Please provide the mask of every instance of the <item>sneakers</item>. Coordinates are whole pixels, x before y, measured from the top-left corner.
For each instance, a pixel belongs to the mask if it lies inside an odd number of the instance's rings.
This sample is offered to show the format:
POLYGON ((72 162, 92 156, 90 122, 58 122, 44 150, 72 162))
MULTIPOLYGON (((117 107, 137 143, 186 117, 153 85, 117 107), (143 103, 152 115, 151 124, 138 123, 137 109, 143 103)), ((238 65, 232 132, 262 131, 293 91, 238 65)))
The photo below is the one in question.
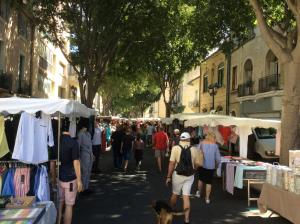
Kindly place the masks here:
POLYGON ((210 199, 207 199, 205 200, 206 204, 210 204, 210 199))
POLYGON ((199 189, 198 191, 196 191, 195 197, 200 198, 201 197, 199 189))

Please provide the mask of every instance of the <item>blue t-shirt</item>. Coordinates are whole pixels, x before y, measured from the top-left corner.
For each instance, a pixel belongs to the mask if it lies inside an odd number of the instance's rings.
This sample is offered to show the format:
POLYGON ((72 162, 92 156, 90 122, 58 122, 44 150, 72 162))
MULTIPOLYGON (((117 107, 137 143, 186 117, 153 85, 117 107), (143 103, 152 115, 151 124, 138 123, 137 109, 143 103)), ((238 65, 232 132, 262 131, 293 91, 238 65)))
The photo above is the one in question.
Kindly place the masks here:
POLYGON ((221 158, 218 146, 217 144, 206 144, 200 143, 199 148, 203 151, 204 159, 203 168, 208 169, 215 169, 216 167, 216 161, 218 164, 221 160, 221 158))

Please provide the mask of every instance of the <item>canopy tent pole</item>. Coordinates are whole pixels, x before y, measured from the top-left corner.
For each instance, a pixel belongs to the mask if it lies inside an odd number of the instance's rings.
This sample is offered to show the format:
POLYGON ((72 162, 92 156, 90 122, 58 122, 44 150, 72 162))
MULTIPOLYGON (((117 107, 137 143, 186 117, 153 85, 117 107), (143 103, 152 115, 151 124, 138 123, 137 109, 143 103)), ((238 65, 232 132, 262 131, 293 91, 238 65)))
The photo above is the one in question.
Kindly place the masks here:
POLYGON ((58 132, 57 139, 58 137, 57 142, 58 145, 57 150, 57 207, 59 210, 59 177, 60 161, 60 149, 61 143, 60 145, 61 133, 61 114, 62 113, 58 112, 58 132))

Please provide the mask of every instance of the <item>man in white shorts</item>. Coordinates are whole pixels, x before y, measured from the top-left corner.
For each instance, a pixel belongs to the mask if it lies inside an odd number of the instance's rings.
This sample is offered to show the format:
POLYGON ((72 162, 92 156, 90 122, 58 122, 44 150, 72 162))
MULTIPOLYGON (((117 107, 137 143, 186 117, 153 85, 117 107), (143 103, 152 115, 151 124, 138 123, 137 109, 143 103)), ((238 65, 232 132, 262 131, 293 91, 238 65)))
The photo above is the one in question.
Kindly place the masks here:
POLYGON ((190 133, 185 132, 180 135, 180 141, 179 145, 173 147, 171 153, 167 178, 166 182, 167 186, 172 180, 172 190, 173 192, 170 200, 171 208, 175 208, 178 196, 182 194, 183 198, 183 208, 185 212, 185 218, 184 223, 187 224, 189 223, 190 205, 190 198, 189 200, 191 190, 194 180, 194 173, 189 176, 183 175, 179 175, 175 169, 178 164, 179 164, 181 156, 181 151, 190 148, 190 152, 192 166, 194 171, 203 164, 203 155, 200 150, 198 150, 194 147, 190 147, 190 133))

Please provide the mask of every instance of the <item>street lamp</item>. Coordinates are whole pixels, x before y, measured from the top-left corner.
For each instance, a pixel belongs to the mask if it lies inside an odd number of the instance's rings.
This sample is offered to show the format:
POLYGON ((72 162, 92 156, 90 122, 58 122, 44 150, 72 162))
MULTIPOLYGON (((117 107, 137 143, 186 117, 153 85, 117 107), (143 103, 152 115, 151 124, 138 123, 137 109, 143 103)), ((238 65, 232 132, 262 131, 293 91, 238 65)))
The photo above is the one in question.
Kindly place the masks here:
POLYGON ((212 97, 212 110, 214 110, 214 102, 215 104, 214 100, 215 102, 214 98, 217 93, 217 90, 219 86, 218 83, 214 83, 214 84, 209 85, 208 89, 210 97, 211 95, 212 97))

